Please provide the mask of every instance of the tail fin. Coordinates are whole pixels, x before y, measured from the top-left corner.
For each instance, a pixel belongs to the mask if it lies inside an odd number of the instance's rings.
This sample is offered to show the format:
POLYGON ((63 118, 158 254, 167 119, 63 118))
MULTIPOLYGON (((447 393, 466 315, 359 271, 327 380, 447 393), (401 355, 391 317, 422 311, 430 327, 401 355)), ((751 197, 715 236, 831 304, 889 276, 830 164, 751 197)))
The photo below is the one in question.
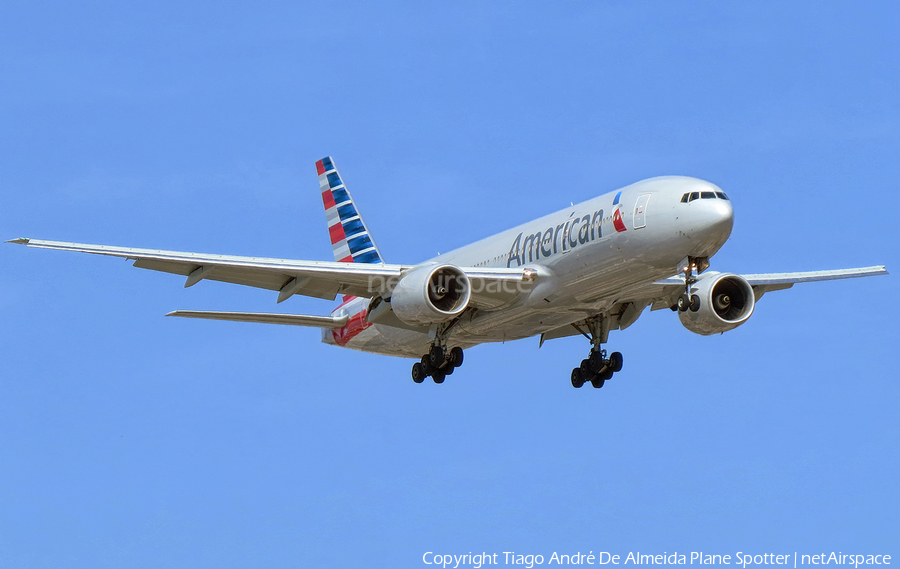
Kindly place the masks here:
POLYGON ((326 157, 316 163, 329 232, 335 258, 339 262, 380 263, 384 262, 368 230, 338 172, 331 157, 326 157))

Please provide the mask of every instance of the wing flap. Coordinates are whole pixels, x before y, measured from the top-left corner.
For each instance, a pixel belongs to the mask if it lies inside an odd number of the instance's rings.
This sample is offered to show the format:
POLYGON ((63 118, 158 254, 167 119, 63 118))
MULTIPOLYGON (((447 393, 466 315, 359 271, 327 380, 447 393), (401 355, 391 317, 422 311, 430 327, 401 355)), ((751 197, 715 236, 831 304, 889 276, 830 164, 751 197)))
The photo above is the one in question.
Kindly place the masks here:
MULTIPOLYGON (((275 291, 283 291, 287 286, 290 294, 283 298, 279 296, 282 301, 292 294, 297 294, 334 301, 342 285, 320 277, 295 277, 291 273, 275 271, 254 271, 247 268, 205 264, 201 266, 150 259, 139 259, 133 263, 134 267, 187 276, 188 280, 184 286, 191 286, 196 283, 191 281, 191 276, 199 270, 206 270, 201 279, 241 285, 275 291), (303 285, 299 287, 288 287, 296 278, 303 279, 303 285)), ((366 291, 357 291, 356 295, 361 296, 372 293, 366 291)))

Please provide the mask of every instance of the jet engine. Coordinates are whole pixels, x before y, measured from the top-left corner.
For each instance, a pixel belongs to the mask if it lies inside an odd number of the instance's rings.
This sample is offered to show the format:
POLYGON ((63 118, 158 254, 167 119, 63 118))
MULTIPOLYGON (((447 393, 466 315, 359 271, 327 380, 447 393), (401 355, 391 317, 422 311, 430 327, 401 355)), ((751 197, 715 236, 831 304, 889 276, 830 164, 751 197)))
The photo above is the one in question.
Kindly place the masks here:
POLYGON ((755 298, 752 286, 742 277, 731 274, 711 273, 698 279, 691 288, 691 296, 696 295, 699 299, 699 308, 693 303, 691 309, 679 313, 680 322, 689 330, 700 335, 710 335, 731 330, 747 321, 754 310, 755 298))
POLYGON ((394 289, 391 296, 391 307, 396 316, 405 323, 413 325, 427 325, 449 321, 463 312, 469 303, 471 292, 469 280, 463 270, 451 265, 431 265, 414 269, 403 277, 394 289))

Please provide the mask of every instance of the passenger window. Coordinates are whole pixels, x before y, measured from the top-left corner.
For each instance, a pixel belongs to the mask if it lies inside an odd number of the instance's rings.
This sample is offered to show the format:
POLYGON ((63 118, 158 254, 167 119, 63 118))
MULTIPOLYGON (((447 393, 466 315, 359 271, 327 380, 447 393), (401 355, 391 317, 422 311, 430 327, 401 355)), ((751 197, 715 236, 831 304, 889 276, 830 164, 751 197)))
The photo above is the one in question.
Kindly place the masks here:
POLYGON ((691 192, 690 195, 689 201, 693 201, 700 198, 700 193, 698 192, 691 192))
POLYGON ((690 194, 686 193, 682 196, 681 201, 681 203, 687 203, 688 201, 689 195, 690 194))
POLYGON ((715 199, 715 197, 716 197, 714 192, 702 192, 701 194, 701 198, 704 199, 715 199))

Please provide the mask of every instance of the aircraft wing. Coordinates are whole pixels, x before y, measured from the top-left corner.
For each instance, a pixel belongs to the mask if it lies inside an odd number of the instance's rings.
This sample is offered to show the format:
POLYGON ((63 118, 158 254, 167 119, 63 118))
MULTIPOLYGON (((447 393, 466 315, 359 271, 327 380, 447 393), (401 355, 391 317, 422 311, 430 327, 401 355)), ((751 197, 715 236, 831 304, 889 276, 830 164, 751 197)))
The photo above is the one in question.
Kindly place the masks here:
MULTIPOLYGON (((648 306, 653 310, 673 307, 684 290, 684 277, 676 275, 653 283, 625 291, 613 304, 609 312, 611 329, 625 329, 634 323, 648 306)), ((787 289, 798 283, 865 277, 889 274, 884 265, 868 267, 820 271, 739 275, 748 281, 755 293, 755 300, 759 300, 766 292, 787 289)), ((580 321, 570 325, 563 326, 546 332, 541 335, 541 345, 547 340, 576 335, 584 333, 580 327, 586 321, 580 321)))
POLYGON ((790 288, 795 284, 799 283, 842 279, 855 278, 889 274, 884 265, 869 267, 833 270, 802 272, 784 273, 752 274, 742 275, 753 287, 758 299, 765 292, 790 288))
MULTIPOLYGON (((889 274, 884 265, 869 267, 818 271, 779 273, 749 274, 738 275, 748 281, 753 288, 757 301, 767 292, 791 288, 794 284, 821 281, 856 278, 889 274)), ((670 308, 684 289, 684 279, 680 276, 673 276, 633 292, 631 296, 642 296, 647 299, 652 299, 652 309, 670 308)))
MULTIPOLYGON (((31 247, 105 255, 133 260, 136 267, 186 276, 184 286, 189 288, 201 280, 212 280, 250 286, 279 292, 278 303, 296 294, 331 300, 339 294, 366 297, 390 294, 396 284, 413 265, 308 261, 195 253, 62 242, 20 238, 9 242, 31 247)), ((517 290, 507 285, 522 282, 526 278, 524 269, 460 267, 470 279, 480 284, 495 283, 495 287, 479 286, 486 290, 517 290)), ((495 307, 505 299, 486 293, 473 293, 472 300, 473 306, 487 309, 495 307)))

